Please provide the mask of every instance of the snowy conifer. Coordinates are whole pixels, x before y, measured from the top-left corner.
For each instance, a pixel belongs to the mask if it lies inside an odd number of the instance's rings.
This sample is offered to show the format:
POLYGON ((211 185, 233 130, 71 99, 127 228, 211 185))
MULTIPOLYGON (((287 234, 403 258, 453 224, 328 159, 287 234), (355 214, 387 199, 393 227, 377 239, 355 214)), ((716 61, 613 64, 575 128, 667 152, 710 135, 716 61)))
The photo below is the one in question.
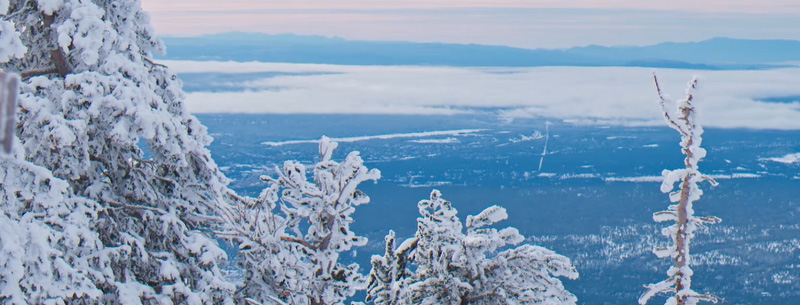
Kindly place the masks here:
POLYGON ((577 273, 568 258, 544 248, 525 244, 514 248, 507 247, 520 244, 525 238, 514 228, 496 229, 488 227, 508 217, 505 209, 497 206, 489 207, 477 215, 467 217, 465 234, 456 210, 449 201, 444 200, 438 191, 433 191, 429 200, 420 201, 418 205, 421 216, 418 220, 417 234, 396 249, 390 249, 394 243, 393 233, 387 239, 387 253, 383 256, 373 256, 367 300, 379 304, 576 304, 577 298, 567 291, 557 277, 577 278, 577 273), (413 261, 413 271, 406 270, 405 265, 413 261))
POLYGON ((67 182, 70 195, 98 203, 92 214, 91 228, 99 237, 104 248, 92 254, 96 265, 102 267, 92 279, 102 294, 93 302, 106 303, 212 304, 230 301, 233 285, 226 281, 218 266, 226 255, 207 233, 220 223, 218 215, 228 213, 224 199, 229 193, 225 181, 205 147, 212 141, 198 120, 185 112, 180 82, 166 67, 153 63, 149 57, 165 48, 153 36, 148 17, 137 0, 8 0, 8 13, 2 16, 0 39, 4 44, 0 57, 9 59, 5 69, 21 71, 23 79, 17 135, 26 140, 20 144, 27 160, 52 172, 54 176, 67 182))
POLYGON ((661 191, 669 194, 670 201, 676 204, 669 205, 668 210, 655 213, 653 217, 656 222, 674 221, 673 225, 662 229, 662 234, 672 240, 673 244, 667 247, 654 249, 655 254, 659 257, 672 259, 674 263, 667 272, 669 278, 659 283, 647 285, 647 291, 639 298, 639 303, 643 305, 656 294, 663 293, 671 295, 665 304, 672 305, 694 305, 701 301, 717 303, 717 298, 709 294, 700 294, 692 290, 692 261, 690 245, 697 228, 709 224, 720 223, 720 219, 716 217, 698 217, 694 215, 693 203, 699 199, 703 193, 697 184, 707 180, 713 185, 717 185, 714 180, 700 172, 698 164, 706 155, 706 150, 701 147, 703 130, 698 121, 697 111, 694 105, 698 81, 696 77, 689 82, 685 98, 677 101, 677 113, 673 114, 668 108, 670 103, 662 93, 657 79, 654 74, 655 83, 660 98, 659 102, 668 125, 680 133, 682 151, 685 156, 684 168, 672 171, 664 170, 662 174, 664 178, 661 191), (678 190, 674 190, 675 183, 681 181, 678 190))
POLYGON ((242 266, 246 272, 245 286, 242 294, 258 302, 269 302, 273 294, 279 296, 286 304, 340 304, 363 288, 365 280, 363 275, 359 273, 357 264, 344 265, 339 262, 339 255, 356 247, 366 245, 367 239, 351 232, 352 215, 356 207, 369 202, 369 197, 356 188, 361 182, 380 179, 380 171, 364 167, 358 152, 352 152, 340 163, 331 159, 334 150, 338 144, 323 136, 319 144, 320 160, 313 168, 313 181, 308 181, 306 166, 296 161, 288 161, 278 170, 278 178, 263 177, 271 184, 254 203, 240 210, 241 222, 231 230, 232 235, 237 235, 240 242, 242 266))
POLYGON ((50 171, 21 159, 22 151, 14 144, 18 141, 15 135, 15 120, 18 79, 16 75, 0 71, 0 128, 2 136, 0 158, 0 204, 0 281, 0 300, 4 304, 43 304, 55 300, 74 301, 97 298, 100 294, 93 281, 99 268, 90 256, 102 248, 98 235, 90 230, 90 221, 95 219, 96 202, 72 196, 67 183, 53 176, 50 171))
POLYGON ((385 238, 385 251, 384 256, 380 256, 374 255, 371 259, 372 268, 369 275, 366 302, 370 302, 376 304, 398 304, 399 300, 399 294, 405 290, 405 279, 414 274, 408 268, 412 262, 410 252, 416 248, 418 239, 414 238, 409 239, 399 246, 395 246, 396 240, 394 231, 390 231, 385 238))
POLYGON ((55 304, 54 300, 79 303, 93 303, 102 293, 95 285, 95 280, 103 278, 102 268, 111 266, 97 262, 96 256, 103 248, 99 235, 90 228, 91 222, 97 220, 96 203, 87 199, 73 196, 68 183, 53 176, 48 170, 21 159, 22 152, 19 148, 13 155, 0 156, 0 230, 0 274, 0 304, 55 304))

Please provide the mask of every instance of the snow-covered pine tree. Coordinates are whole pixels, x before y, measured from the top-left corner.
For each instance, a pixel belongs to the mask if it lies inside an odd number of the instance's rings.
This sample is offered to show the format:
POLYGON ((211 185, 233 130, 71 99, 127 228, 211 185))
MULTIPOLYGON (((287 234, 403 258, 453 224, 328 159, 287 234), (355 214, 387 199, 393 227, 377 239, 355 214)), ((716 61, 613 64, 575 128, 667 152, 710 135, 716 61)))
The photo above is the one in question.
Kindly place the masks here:
POLYGON ((240 293, 258 303, 274 301, 272 295, 278 295, 286 304, 340 304, 364 288, 365 278, 360 272, 357 264, 344 265, 339 262, 339 255, 356 247, 366 245, 367 239, 351 231, 352 216, 356 207, 369 202, 369 197, 357 188, 362 182, 380 179, 380 171, 366 168, 358 152, 351 152, 341 163, 330 159, 338 144, 323 136, 319 144, 320 161, 313 167, 313 181, 308 181, 306 166, 296 161, 286 161, 282 168, 277 168, 278 178, 262 177, 272 185, 263 191, 258 200, 238 209, 239 224, 231 228, 228 235, 241 243, 240 262, 246 273, 245 284, 240 293))
POLYGON ((0 223, 0 265, 0 303, 12 305, 37 304, 57 304, 57 300, 67 303, 95 303, 102 293, 95 285, 94 280, 103 278, 102 269, 111 267, 96 260, 96 255, 104 249, 99 235, 90 228, 91 223, 97 219, 97 203, 84 198, 73 196, 68 183, 53 176, 49 170, 35 165, 23 159, 24 152, 18 147, 10 155, 0 154, 0 223))
POLYGON ((0 70, 0 136, 2 136, 0 158, 0 225, 0 268, 0 301, 4 304, 43 304, 53 300, 70 301, 95 298, 101 294, 92 281, 96 267, 90 254, 100 250, 102 245, 97 235, 88 228, 94 218, 95 203, 89 200, 73 197, 66 182, 55 177, 47 170, 22 159, 23 152, 13 144, 18 141, 15 135, 15 116, 18 91, 18 76, 0 70))
POLYGON ((568 258, 544 248, 526 244, 513 248, 508 247, 520 244, 525 238, 514 228, 496 229, 487 227, 508 218, 505 208, 497 206, 489 207, 477 215, 467 217, 465 234, 456 210, 449 201, 444 200, 439 191, 433 190, 429 200, 420 201, 418 205, 421 216, 418 220, 418 229, 415 236, 394 249, 394 237, 391 233, 387 238, 387 253, 383 256, 373 256, 367 300, 379 304, 576 304, 577 298, 565 289, 558 277, 577 278, 578 274, 568 258), (406 264, 414 265, 407 269, 406 264))
POLYGON ((5 12, 0 23, 0 57, 6 70, 21 71, 23 77, 17 131, 26 160, 51 171, 54 176, 67 182, 70 195, 97 202, 96 209, 92 211, 92 230, 99 235, 103 248, 91 254, 96 265, 101 267, 92 279, 103 294, 87 303, 132 303, 217 304, 231 301, 234 286, 225 279, 218 266, 226 256, 208 232, 220 223, 218 215, 229 213, 225 199, 230 193, 226 186, 226 180, 212 160, 206 147, 211 140, 203 126, 184 110, 180 81, 167 68, 151 61, 152 53, 164 51, 162 43, 154 38, 147 14, 142 11, 138 0, 0 0, 0 11, 5 12))
POLYGON ((693 203, 699 199, 703 193, 698 184, 705 181, 718 185, 713 179, 701 173, 698 164, 706 155, 706 150, 701 147, 703 130, 698 121, 697 111, 694 105, 698 81, 696 77, 689 82, 685 98, 677 101, 677 112, 673 114, 669 108, 671 104, 662 92, 657 78, 654 73, 654 79, 664 117, 670 127, 678 131, 681 135, 682 154, 686 155, 683 169, 673 170, 664 170, 662 174, 664 178, 661 191, 669 194, 670 201, 676 204, 669 205, 668 210, 655 213, 653 217, 656 222, 674 221, 673 225, 662 229, 662 234, 672 240, 673 244, 667 247, 657 247, 654 251, 659 258, 668 258, 674 261, 667 273, 669 278, 658 283, 646 285, 647 291, 639 298, 639 303, 644 305, 655 295, 661 293, 670 294, 666 305, 694 305, 701 301, 717 303, 718 299, 711 294, 699 294, 692 289, 692 259, 690 249, 691 240, 694 238, 696 229, 705 225, 720 223, 720 219, 714 216, 698 217, 694 215, 693 203), (673 190, 677 181, 681 182, 677 190, 673 190))
POLYGON ((97 233, 90 229, 90 223, 96 219, 96 203, 83 198, 72 196, 69 185, 64 181, 52 176, 49 170, 35 165, 22 159, 22 151, 18 150, 11 156, 0 156, 0 201, 0 233, 0 283, 0 303, 17 305, 28 304, 56 304, 55 300, 78 303, 82 300, 96 300, 102 293, 95 286, 94 279, 102 278, 94 255, 102 250, 102 244, 97 233))
POLYGON ((399 304, 400 300, 400 293, 405 290, 405 280, 414 274, 408 268, 412 262, 410 252, 414 250, 417 246, 418 238, 410 238, 400 245, 396 246, 396 237, 394 231, 390 231, 385 238, 385 252, 383 256, 374 255, 371 259, 372 268, 369 275, 368 282, 366 302, 377 304, 399 304))

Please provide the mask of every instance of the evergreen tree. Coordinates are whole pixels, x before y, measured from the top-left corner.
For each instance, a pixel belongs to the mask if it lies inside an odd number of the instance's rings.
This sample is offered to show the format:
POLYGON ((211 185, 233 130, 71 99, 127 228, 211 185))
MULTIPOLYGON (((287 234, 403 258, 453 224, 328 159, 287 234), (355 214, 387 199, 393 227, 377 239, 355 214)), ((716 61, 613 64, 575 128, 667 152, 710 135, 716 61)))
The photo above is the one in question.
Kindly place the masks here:
POLYGON ((0 149, 0 203, 0 286, 0 301, 4 304, 41 304, 57 300, 95 299, 101 293, 94 285, 92 278, 96 278, 94 272, 97 268, 90 255, 103 248, 97 234, 89 230, 89 222, 95 219, 94 211, 97 203, 85 199, 73 197, 66 182, 55 177, 47 170, 24 160, 15 135, 15 118, 18 89, 18 79, 16 75, 0 71, 0 149))
POLYGON ((344 265, 338 261, 340 254, 367 243, 367 239, 351 231, 352 216, 356 207, 369 202, 369 197, 356 188, 363 182, 380 178, 379 170, 366 168, 358 152, 351 152, 341 163, 332 160, 332 154, 338 144, 323 136, 319 144, 320 160, 313 168, 313 181, 308 181, 306 166, 296 161, 288 161, 278 170, 278 178, 263 177, 271 184, 257 200, 239 208, 239 219, 227 234, 241 243, 241 264, 246 273, 242 295, 258 303, 273 301, 276 294, 286 304, 340 304, 364 287, 365 277, 358 272, 358 264, 344 265))
POLYGON ((387 253, 382 256, 373 256, 367 300, 379 304, 576 304, 577 298, 568 292, 557 277, 577 278, 577 273, 568 258, 544 248, 525 244, 514 248, 508 247, 520 244, 525 238, 514 228, 497 229, 488 227, 508 217, 505 209, 498 206, 489 207, 477 215, 467 217, 465 234, 456 210, 449 201, 443 199, 440 192, 433 191, 429 200, 420 201, 418 205, 421 216, 417 221, 417 234, 395 249, 394 235, 390 233, 386 240, 387 253))
POLYGON ((85 198, 73 196, 69 185, 64 181, 53 176, 50 171, 22 159, 23 152, 18 149, 11 155, 0 156, 0 222, 0 266, 0 304, 56 304, 55 300, 80 303, 95 303, 102 293, 95 285, 95 281, 104 278, 103 268, 110 268, 109 264, 97 261, 97 255, 104 250, 99 234, 91 230, 90 223, 97 220, 97 203, 85 198))
MULTIPOLYGON (((0 2, 0 10, 5 12, 0 23, 0 57, 6 70, 21 71, 23 77, 17 136, 22 139, 21 148, 26 160, 51 172, 55 178, 67 182, 58 190, 69 193, 66 197, 82 202, 92 202, 87 224, 101 242, 101 247, 84 253, 92 258, 92 274, 88 277, 101 293, 90 297, 87 303, 214 304, 230 302, 234 286, 226 280, 219 267, 226 255, 208 233, 220 224, 220 216, 230 213, 226 199, 234 196, 226 186, 227 182, 210 157, 206 147, 211 141, 204 127, 184 110, 181 84, 169 69, 152 61, 150 56, 164 50, 162 43, 154 38, 148 17, 136 0, 9 0, 0 2)), ((82 244, 92 240, 75 240, 82 244)))
POLYGON ((370 302, 376 304, 398 304, 400 301, 400 293, 405 291, 405 279, 413 275, 412 271, 407 267, 412 263, 410 254, 417 246, 418 239, 414 238, 408 239, 401 245, 395 247, 396 241, 395 232, 391 230, 385 238, 385 252, 383 256, 374 255, 371 259, 372 268, 368 280, 367 295, 366 302, 370 302))

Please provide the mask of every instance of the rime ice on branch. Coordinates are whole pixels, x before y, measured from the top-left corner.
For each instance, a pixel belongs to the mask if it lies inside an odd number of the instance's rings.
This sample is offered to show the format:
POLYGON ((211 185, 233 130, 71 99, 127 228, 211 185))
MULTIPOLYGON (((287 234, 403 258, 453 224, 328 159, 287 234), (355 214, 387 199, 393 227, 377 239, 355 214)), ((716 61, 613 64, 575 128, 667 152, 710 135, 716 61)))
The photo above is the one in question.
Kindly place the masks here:
POLYGON ((429 200, 420 201, 418 205, 421 217, 417 219, 418 230, 415 236, 396 246, 395 237, 392 231, 386 238, 386 253, 382 256, 372 256, 372 269, 369 276, 367 301, 378 305, 407 304, 576 304, 577 298, 565 289, 558 277, 576 279, 578 274, 569 259, 548 249, 527 244, 519 245, 525 238, 513 227, 498 230, 490 227, 508 217, 506 210, 498 206, 491 206, 475 216, 468 216, 464 227, 457 215, 457 211, 450 202, 444 199, 439 191, 433 190, 429 200))
POLYGON ((309 182, 307 166, 295 161, 286 161, 282 168, 276 168, 278 178, 262 177, 271 184, 250 206, 240 208, 240 221, 234 222, 229 235, 240 242, 241 265, 246 272, 245 285, 241 290, 250 303, 272 303, 276 294, 284 303, 299 305, 341 304, 364 287, 366 278, 360 272, 357 264, 344 265, 339 260, 340 254, 367 244, 366 237, 356 235, 350 228, 356 207, 370 202, 369 197, 357 188, 362 182, 379 180, 381 171, 366 168, 358 152, 350 152, 342 163, 332 160, 333 151, 339 145, 324 136, 319 144, 320 161, 313 166, 313 180, 309 182))
POLYGON ((656 76, 653 76, 660 99, 659 103, 669 126, 680 133, 682 152, 686 157, 684 161, 685 168, 671 171, 665 169, 662 174, 664 178, 661 191, 669 194, 670 201, 676 204, 669 205, 668 210, 655 213, 653 217, 656 222, 674 221, 673 225, 662 229, 662 235, 672 238, 673 244, 667 247, 657 248, 653 252, 660 258, 671 258, 674 262, 667 273, 669 277, 660 283, 646 285, 647 291, 639 298, 639 304, 645 305, 656 294, 662 293, 671 295, 665 304, 670 305, 694 305, 701 301, 717 303, 718 299, 713 295, 696 293, 691 287, 691 278, 693 274, 690 247, 691 240, 694 238, 696 229, 705 225, 719 223, 720 219, 716 217, 698 217, 694 215, 693 203, 699 199, 703 193, 697 184, 706 180, 716 187, 716 182, 699 171, 698 163, 706 154, 706 150, 701 147, 703 128, 698 122, 697 112, 693 104, 698 82, 696 77, 689 82, 685 98, 677 101, 677 112, 672 114, 668 108, 670 103, 663 95, 656 76), (674 184, 681 181, 677 190, 674 189, 674 184))

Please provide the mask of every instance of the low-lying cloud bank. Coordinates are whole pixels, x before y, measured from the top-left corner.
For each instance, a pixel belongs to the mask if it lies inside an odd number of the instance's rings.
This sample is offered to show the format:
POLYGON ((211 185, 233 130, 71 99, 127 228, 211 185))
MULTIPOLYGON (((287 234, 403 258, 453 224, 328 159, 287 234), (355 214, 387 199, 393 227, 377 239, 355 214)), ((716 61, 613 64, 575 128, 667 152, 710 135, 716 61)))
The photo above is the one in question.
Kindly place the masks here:
MULTIPOLYGON (((401 114, 444 115, 489 112, 505 118, 530 118, 537 117, 563 119, 578 123, 633 125, 662 125, 650 68, 543 67, 539 68, 485 68, 346 66, 297 64, 170 61, 164 62, 179 73, 226 73, 231 74, 263 72, 320 73, 324 74, 279 76, 240 83, 246 92, 194 92, 188 94, 187 103, 190 110, 197 113, 272 113, 401 114)), ((757 71, 698 71, 665 69, 657 71, 665 93, 675 99, 683 97, 686 83, 695 74, 701 76, 701 89, 697 101, 706 127, 772 129, 800 129, 800 102, 792 100, 800 100, 800 68, 757 71)))

